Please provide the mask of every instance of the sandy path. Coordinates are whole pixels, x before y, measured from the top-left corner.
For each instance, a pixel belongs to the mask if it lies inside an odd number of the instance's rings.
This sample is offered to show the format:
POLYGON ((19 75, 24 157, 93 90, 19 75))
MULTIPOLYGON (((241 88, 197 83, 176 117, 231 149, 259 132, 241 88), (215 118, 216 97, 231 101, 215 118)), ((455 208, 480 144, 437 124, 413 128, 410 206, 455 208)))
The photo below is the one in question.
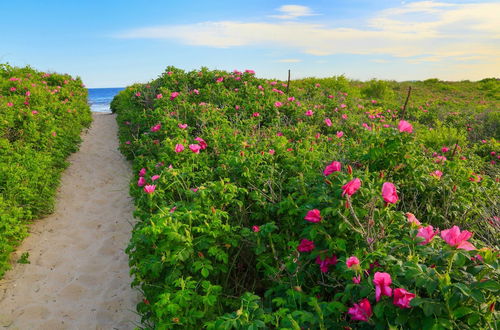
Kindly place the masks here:
POLYGON ((16 257, 28 251, 31 264, 16 264, 0 283, 0 328, 19 329, 132 329, 140 322, 134 310, 139 297, 138 293, 130 288, 128 259, 124 251, 130 237, 133 205, 128 193, 131 172, 129 165, 118 151, 117 128, 114 115, 95 113, 92 128, 85 134, 80 150, 69 158, 71 165, 64 173, 54 214, 33 224, 30 230, 31 234, 18 249, 16 257))

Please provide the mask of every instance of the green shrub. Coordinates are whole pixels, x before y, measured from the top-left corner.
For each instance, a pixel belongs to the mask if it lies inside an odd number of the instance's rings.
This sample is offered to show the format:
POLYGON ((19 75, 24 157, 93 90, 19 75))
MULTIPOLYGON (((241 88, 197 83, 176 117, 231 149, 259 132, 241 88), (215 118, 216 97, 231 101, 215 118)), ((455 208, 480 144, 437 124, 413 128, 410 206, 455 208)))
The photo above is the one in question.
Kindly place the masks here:
MULTIPOLYGON (((343 78, 293 81, 287 94, 285 82, 257 79, 251 72, 195 71, 187 72, 169 66, 162 76, 144 85, 134 85, 121 92, 113 102, 120 128, 121 151, 133 161, 135 174, 129 190, 135 199, 137 222, 128 250, 134 282, 146 295, 138 307, 145 327, 159 329, 182 328, 237 329, 279 328, 289 329, 386 328, 487 328, 493 326, 498 315, 494 308, 499 293, 497 247, 491 237, 498 233, 497 220, 479 221, 491 208, 491 199, 498 195, 499 184, 491 169, 491 152, 481 148, 495 148, 494 141, 479 145, 468 137, 466 126, 452 126, 458 118, 439 126, 437 119, 445 114, 436 95, 442 92, 442 88, 421 90, 420 86, 412 97, 410 128, 403 129, 399 116, 400 105, 387 95, 380 100, 360 98, 362 86, 344 85, 343 78), (476 246, 469 251, 452 246, 438 234, 424 244, 416 234, 429 229, 445 231, 456 225, 477 235, 461 242, 462 247, 476 246), (378 297, 374 280, 381 272, 392 279, 391 289, 408 295, 405 303, 388 296, 378 297), (373 306, 365 322, 357 320, 353 308, 362 301, 373 306), (432 132, 419 114, 428 109, 435 112, 432 132), (387 200, 380 191, 394 183, 399 198, 387 200), (360 179, 359 189, 346 195, 343 187, 360 179), (331 173, 323 172, 332 161, 338 161, 342 168, 331 173), (346 262, 352 255, 358 258, 360 265, 350 269, 346 262), (409 223, 411 212, 423 223, 419 225, 409 223), (461 149, 452 150, 457 140, 461 149), (351 90, 336 90, 340 85, 351 90)), ((390 83, 376 81, 366 84, 375 90, 391 91, 390 83)), ((461 95, 451 95, 446 104, 453 110, 461 111, 453 101, 461 99, 461 95)))
POLYGON ((9 256, 13 249, 27 234, 26 226, 30 221, 53 212, 55 194, 61 172, 67 165, 65 159, 72 152, 76 151, 82 128, 89 126, 91 121, 90 109, 87 103, 87 91, 79 78, 75 79, 68 75, 50 74, 37 71, 29 67, 17 68, 2 63, 0 67, 0 277, 9 266, 9 256))

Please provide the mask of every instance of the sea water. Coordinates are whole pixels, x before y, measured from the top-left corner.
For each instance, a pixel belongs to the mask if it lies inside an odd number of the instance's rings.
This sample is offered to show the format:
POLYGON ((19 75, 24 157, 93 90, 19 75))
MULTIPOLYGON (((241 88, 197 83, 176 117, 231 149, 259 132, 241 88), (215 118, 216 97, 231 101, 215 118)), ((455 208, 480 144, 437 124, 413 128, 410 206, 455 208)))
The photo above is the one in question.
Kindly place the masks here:
POLYGON ((88 88, 88 101, 93 112, 111 112, 110 108, 110 104, 114 97, 119 92, 125 88, 88 88))

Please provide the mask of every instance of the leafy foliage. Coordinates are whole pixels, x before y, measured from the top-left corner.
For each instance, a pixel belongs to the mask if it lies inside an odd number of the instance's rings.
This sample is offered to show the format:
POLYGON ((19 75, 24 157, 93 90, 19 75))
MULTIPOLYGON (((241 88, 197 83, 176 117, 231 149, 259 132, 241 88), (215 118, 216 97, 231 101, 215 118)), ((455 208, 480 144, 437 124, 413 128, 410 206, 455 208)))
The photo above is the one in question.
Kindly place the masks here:
POLYGON ((82 128, 89 126, 91 121, 90 109, 87 103, 87 92, 79 78, 75 79, 68 75, 52 74, 39 72, 29 67, 17 68, 2 64, 0 68, 0 277, 9 266, 8 262, 9 256, 13 249, 27 234, 26 224, 30 221, 52 212, 55 193, 61 172, 66 166, 66 157, 77 149, 82 128))
POLYGON ((128 249, 134 282, 144 292, 145 300, 137 306, 146 327, 159 328, 259 329, 264 328, 302 329, 371 328, 492 328, 498 315, 494 308, 499 293, 498 270, 498 176, 496 156, 500 146, 493 136, 473 130, 470 119, 498 106, 495 99, 488 98, 474 82, 455 85, 437 81, 416 82, 403 123, 398 110, 406 97, 407 83, 350 81, 343 77, 293 81, 288 91, 284 82, 257 79, 251 71, 229 73, 204 69, 188 72, 169 66, 164 74, 149 83, 130 86, 113 99, 112 108, 119 116, 121 151, 133 161, 136 174, 129 190, 135 199, 137 223, 128 249), (376 274, 387 274, 391 281, 380 298, 376 274), (460 243, 452 241, 446 230, 457 224, 463 229, 460 243), (356 255, 359 265, 350 267, 346 260, 356 255), (409 223, 411 211, 422 223, 409 223), (424 236, 429 224, 435 237, 424 236), (472 101, 462 94, 472 90, 472 101), (467 230, 476 234, 469 240, 467 230), (466 110, 459 105, 469 103, 466 110))

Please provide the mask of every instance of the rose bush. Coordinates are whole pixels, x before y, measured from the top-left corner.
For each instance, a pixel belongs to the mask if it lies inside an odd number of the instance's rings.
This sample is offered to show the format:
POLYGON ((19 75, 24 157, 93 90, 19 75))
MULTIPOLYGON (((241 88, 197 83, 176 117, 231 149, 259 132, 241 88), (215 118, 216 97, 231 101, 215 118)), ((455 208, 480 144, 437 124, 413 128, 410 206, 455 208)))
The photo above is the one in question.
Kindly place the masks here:
POLYGON ((81 129, 90 125, 91 119, 90 109, 87 103, 87 92, 79 77, 75 79, 68 75, 39 72, 29 67, 17 68, 2 64, 0 68, 0 277, 9 266, 8 259, 13 249, 27 233, 26 224, 30 221, 50 213, 53 208, 55 192, 59 182, 60 174, 67 164, 65 160, 68 155, 76 150, 79 142, 81 129))
MULTIPOLYGON (((493 136, 483 136, 485 143, 468 134, 466 124, 439 106, 441 94, 432 92, 433 85, 418 83, 427 93, 416 90, 404 114, 400 111, 402 84, 371 82, 365 85, 342 78, 293 80, 292 85, 256 78, 252 70, 231 72, 202 70, 187 72, 169 66, 164 74, 149 83, 132 85, 120 93, 111 103, 120 127, 121 150, 133 162, 136 173, 130 191, 135 200, 137 222, 128 250, 135 285, 140 287, 146 298, 137 306, 147 328, 290 328, 423 328, 492 327, 498 317, 495 306, 499 292, 498 271, 498 179, 496 165, 491 163, 491 152, 498 152, 498 144, 493 136), (465 139, 435 145, 429 134, 449 126, 463 130, 465 139), (487 145, 490 153, 479 151, 487 145)), ((491 106, 498 106, 498 101, 482 93, 491 106)), ((445 95, 461 103, 463 95, 445 95)))

